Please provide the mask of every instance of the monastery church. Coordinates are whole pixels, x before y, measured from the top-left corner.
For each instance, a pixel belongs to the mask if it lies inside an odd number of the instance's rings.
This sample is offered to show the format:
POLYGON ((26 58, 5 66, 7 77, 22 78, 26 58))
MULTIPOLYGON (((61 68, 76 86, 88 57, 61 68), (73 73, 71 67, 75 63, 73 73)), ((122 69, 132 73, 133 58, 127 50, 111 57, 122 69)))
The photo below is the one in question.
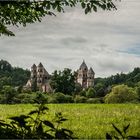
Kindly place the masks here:
MULTIPOLYGON (((36 85, 39 90, 39 91, 46 92, 53 92, 53 90, 50 85, 50 80, 51 76, 46 70, 42 64, 43 63, 39 63, 39 64, 37 67, 34 63, 33 66, 31 68, 31 74, 30 78, 27 83, 25 87, 29 89, 32 89, 32 86, 35 85, 36 85)), ((76 83, 80 84, 83 89, 90 88, 88 87, 93 87, 94 85, 94 78, 95 74, 92 68, 90 66, 89 70, 84 60, 77 71, 76 83)))

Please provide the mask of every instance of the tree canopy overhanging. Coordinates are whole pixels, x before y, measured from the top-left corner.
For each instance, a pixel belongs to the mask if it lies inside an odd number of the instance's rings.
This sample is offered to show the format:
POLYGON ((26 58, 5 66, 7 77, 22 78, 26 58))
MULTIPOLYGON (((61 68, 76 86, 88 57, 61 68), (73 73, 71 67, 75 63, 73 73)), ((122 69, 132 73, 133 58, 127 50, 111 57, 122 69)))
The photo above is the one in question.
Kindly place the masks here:
POLYGON ((40 1, 34 0, 16 0, 12 1, 2 0, 4 1, 0 1, 0 36, 3 35, 14 36, 14 33, 8 29, 9 25, 16 26, 18 27, 20 25, 26 26, 27 23, 33 23, 38 21, 41 22, 42 18, 46 15, 51 15, 49 16, 55 15, 56 12, 64 12, 64 8, 65 6, 74 7, 79 3, 84 10, 85 12, 85 14, 92 12, 92 11, 97 12, 97 11, 99 8, 103 10, 110 10, 117 9, 114 3, 113 4, 113 0, 38 0, 40 1))

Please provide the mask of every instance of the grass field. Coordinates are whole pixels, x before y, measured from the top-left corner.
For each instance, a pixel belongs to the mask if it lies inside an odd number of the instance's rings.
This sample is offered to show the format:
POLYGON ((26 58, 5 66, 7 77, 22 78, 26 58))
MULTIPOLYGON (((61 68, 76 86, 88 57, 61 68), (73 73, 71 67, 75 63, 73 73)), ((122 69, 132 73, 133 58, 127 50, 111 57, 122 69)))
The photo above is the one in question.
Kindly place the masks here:
MULTIPOLYGON (((110 132, 110 131, 114 130, 111 124, 112 123, 116 124, 119 128, 121 128, 129 123, 130 123, 130 127, 128 133, 130 135, 140 136, 140 104, 49 104, 49 111, 48 116, 49 120, 51 120, 56 112, 62 112, 63 116, 64 116, 69 120, 63 123, 63 127, 67 128, 73 131, 75 135, 79 138, 84 138, 99 139, 103 138, 104 140, 106 132, 110 132)), ((9 117, 14 116, 21 114, 27 114, 29 111, 34 109, 34 105, 28 104, 15 105, 0 105, 0 120, 5 120, 9 117)))

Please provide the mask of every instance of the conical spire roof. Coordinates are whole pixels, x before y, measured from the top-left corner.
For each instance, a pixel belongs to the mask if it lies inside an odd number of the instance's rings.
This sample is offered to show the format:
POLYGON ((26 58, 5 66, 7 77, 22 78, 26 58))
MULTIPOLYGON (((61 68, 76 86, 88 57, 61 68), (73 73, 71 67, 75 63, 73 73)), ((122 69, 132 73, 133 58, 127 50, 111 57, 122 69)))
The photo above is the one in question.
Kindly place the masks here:
POLYGON ((31 68, 36 68, 36 65, 34 63, 31 68))
POLYGON ((88 73, 95 74, 95 73, 91 67, 90 68, 88 71, 88 73))
POLYGON ((43 67, 42 63, 40 62, 38 66, 39 67, 43 67))
POLYGON ((84 60, 83 61, 81 65, 80 64, 80 69, 84 70, 87 69, 88 69, 88 68, 84 60))

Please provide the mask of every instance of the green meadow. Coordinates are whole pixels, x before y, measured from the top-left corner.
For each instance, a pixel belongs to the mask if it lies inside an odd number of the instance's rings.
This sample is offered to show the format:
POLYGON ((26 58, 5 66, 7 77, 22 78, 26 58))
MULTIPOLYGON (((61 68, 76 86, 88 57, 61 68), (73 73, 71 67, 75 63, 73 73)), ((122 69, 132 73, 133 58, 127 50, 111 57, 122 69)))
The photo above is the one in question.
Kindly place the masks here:
MULTIPOLYGON (((126 125, 130 123, 130 127, 128 131, 128 135, 140 136, 140 104, 50 104, 48 105, 49 109, 48 113, 46 117, 50 120, 53 120, 54 117, 56 112, 62 112, 63 116, 68 119, 67 121, 62 124, 62 128, 63 127, 67 128, 73 131, 75 135, 76 136, 81 139, 83 138, 100 139, 105 138, 105 136, 106 132, 110 132, 113 133, 114 128, 113 130, 112 123, 114 123, 118 128, 122 129, 124 125, 126 125)), ((14 116, 22 114, 26 114, 30 112, 32 110, 36 108, 35 105, 27 104, 18 104, 14 105, 0 105, 0 120, 4 120, 8 121, 8 117, 14 116)))

